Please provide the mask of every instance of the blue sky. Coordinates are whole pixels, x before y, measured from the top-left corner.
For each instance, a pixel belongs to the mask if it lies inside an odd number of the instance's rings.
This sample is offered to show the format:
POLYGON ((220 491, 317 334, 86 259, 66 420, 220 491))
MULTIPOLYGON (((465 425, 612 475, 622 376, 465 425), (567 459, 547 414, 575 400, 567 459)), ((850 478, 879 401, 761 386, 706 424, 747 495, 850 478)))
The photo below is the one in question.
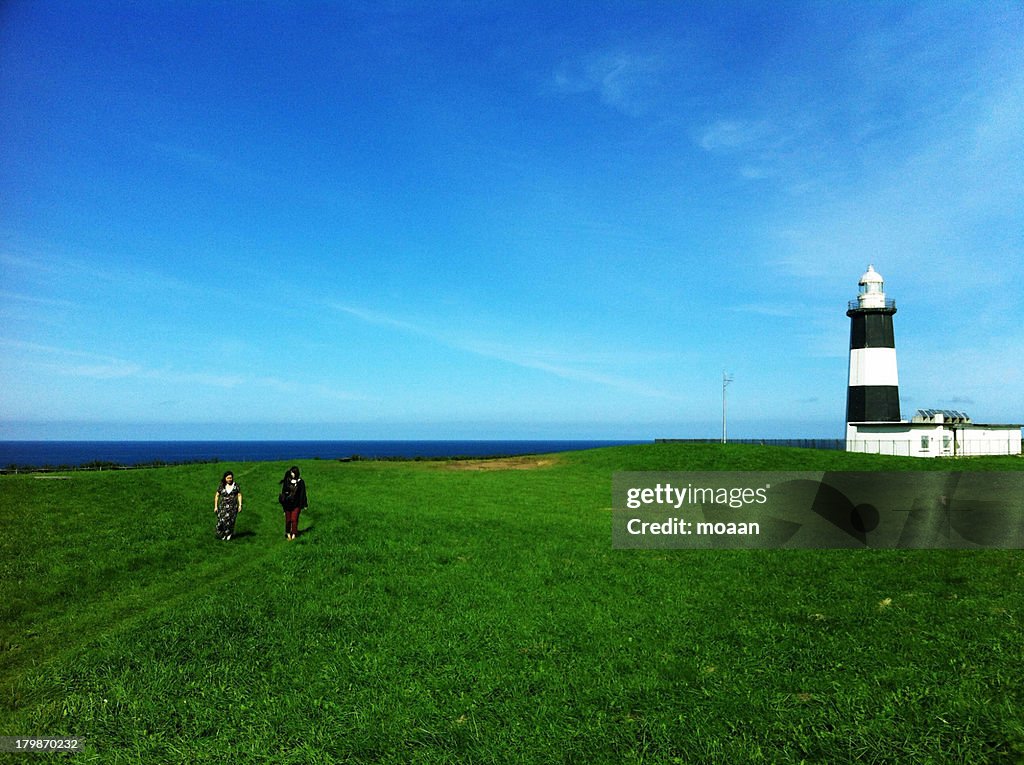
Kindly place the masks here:
POLYGON ((722 372, 729 370, 729 432, 734 437, 842 437, 849 333, 845 308, 870 262, 897 303, 896 336, 904 417, 919 407, 957 408, 989 423, 1024 421, 1024 9, 1019 3, 333 2, 12 2, 0 8, 0 438, 637 438, 720 435, 722 372))

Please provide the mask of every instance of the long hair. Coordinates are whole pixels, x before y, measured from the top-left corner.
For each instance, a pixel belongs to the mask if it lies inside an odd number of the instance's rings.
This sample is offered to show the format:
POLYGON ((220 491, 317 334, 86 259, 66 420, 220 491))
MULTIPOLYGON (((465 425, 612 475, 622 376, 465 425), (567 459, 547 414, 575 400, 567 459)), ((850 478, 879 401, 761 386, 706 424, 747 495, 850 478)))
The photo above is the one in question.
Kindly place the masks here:
POLYGON ((294 474, 294 479, 300 479, 300 471, 298 466, 292 466, 284 475, 284 476, 280 482, 282 485, 292 480, 294 474))
POLYGON ((222 491, 227 484, 226 479, 229 475, 233 476, 233 471, 229 470, 223 473, 223 475, 218 488, 218 491, 222 491))

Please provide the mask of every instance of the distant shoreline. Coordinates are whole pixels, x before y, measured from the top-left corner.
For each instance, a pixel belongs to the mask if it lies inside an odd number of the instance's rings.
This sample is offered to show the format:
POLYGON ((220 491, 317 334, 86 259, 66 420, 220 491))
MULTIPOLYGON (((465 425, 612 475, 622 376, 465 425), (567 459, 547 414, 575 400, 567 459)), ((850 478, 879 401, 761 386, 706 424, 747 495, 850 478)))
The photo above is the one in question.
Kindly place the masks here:
MULTIPOLYGON (((0 441, 0 474, 28 472, 55 472, 69 470, 109 470, 196 464, 305 460, 444 460, 498 458, 640 444, 681 443, 707 444, 720 442, 715 438, 656 438, 647 440, 607 439, 558 439, 314 440, 250 440, 228 441, 200 440, 130 440, 78 441, 14 440, 0 441)), ((809 438, 769 439, 729 438, 729 444, 795 447, 836 451, 846 450, 842 439, 809 438)))
POLYGON ((407 460, 503 457, 648 443, 650 440, 574 440, 541 439, 525 440, 351 440, 183 441, 0 441, 0 468, 4 473, 80 469, 111 469, 201 463, 269 461, 315 459, 344 460, 407 460))

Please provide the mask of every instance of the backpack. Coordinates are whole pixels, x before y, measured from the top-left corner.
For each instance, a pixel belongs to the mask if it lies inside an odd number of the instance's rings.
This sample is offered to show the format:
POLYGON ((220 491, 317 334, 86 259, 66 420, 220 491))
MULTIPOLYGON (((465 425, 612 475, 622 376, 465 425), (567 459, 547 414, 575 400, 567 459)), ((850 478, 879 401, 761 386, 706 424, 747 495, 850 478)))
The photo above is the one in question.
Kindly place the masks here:
POLYGON ((292 500, 296 495, 300 484, 297 482, 292 484, 290 481, 284 483, 280 494, 278 500, 282 507, 287 508, 292 505, 292 500))

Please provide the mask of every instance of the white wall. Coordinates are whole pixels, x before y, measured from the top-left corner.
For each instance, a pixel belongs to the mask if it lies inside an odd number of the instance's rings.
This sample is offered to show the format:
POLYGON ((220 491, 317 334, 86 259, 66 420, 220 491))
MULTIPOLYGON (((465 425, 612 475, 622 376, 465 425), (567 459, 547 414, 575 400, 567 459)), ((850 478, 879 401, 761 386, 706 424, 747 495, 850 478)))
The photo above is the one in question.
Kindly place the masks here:
POLYGON ((854 452, 917 457, 1001 455, 1021 455, 1021 435, 1019 427, 1008 426, 1004 427, 992 426, 957 427, 954 435, 954 428, 942 424, 920 423, 895 423, 891 425, 867 425, 847 424, 847 451, 854 452), (957 441, 954 454, 954 436, 957 441))
POLYGON ((1019 427, 999 427, 989 426, 984 428, 967 429, 958 435, 959 447, 959 453, 965 456, 973 456, 991 454, 1021 454, 1021 433, 1019 427))

